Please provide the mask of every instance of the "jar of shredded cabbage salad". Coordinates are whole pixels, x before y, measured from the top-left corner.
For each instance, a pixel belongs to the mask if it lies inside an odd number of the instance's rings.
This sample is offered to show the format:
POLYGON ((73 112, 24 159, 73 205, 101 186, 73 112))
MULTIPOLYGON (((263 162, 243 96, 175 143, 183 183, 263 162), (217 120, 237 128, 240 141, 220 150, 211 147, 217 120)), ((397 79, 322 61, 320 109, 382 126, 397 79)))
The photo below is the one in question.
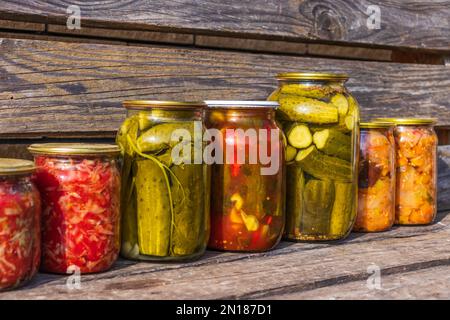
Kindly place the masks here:
POLYGON ((34 157, 37 168, 36 181, 42 197, 43 206, 42 231, 42 264, 41 269, 46 272, 57 273, 72 273, 78 271, 82 273, 102 272, 110 268, 117 258, 120 246, 119 240, 120 210, 120 174, 118 163, 119 148, 115 145, 91 144, 72 144, 56 143, 52 144, 35 144, 28 147, 34 157))
POLYGON ((33 175, 35 168, 33 162, 24 160, 14 159, 0 159, 0 291, 15 288, 25 283, 35 275, 39 267, 40 259, 40 223, 41 209, 39 193, 33 182, 33 175))

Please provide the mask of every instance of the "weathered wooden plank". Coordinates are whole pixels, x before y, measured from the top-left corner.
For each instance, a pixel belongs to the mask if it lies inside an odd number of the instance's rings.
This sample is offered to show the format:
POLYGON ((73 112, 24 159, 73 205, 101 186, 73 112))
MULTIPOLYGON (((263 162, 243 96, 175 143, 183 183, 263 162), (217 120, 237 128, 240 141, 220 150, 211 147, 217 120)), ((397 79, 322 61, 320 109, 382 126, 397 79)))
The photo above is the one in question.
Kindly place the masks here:
POLYGON ((127 99, 145 98, 173 100, 232 99, 265 99, 276 86, 274 75, 283 71, 307 71, 348 72, 352 78, 347 85, 361 103, 363 119, 379 116, 437 116, 441 125, 450 124, 450 69, 444 66, 433 66, 307 58, 292 56, 234 52, 153 46, 143 47, 128 47, 83 43, 69 43, 4 39, 0 43, 0 131, 3 136, 19 133, 115 131, 124 118, 125 111, 121 106, 121 101, 127 99))
POLYGON ((438 210, 450 210, 450 146, 439 146, 438 151, 438 200, 437 198, 438 204, 438 210))
POLYGON ((7 20, 0 20, 0 29, 8 29, 26 31, 36 31, 41 32, 45 31, 45 24, 41 23, 25 22, 21 21, 7 20))
MULTIPOLYGON (((379 27, 371 23, 373 15, 373 1, 365 0, 318 1, 314 0, 255 0, 210 1, 202 3, 191 0, 172 1, 156 0, 151 1, 135 0, 126 2, 114 1, 101 1, 77 2, 81 10, 82 26, 91 27, 103 27, 115 29, 150 30, 165 30, 203 34, 237 35, 242 37, 283 38, 340 42, 349 42, 370 45, 396 46, 446 50, 450 50, 450 25, 448 21, 450 14, 450 1, 412 1, 394 0, 378 1, 376 4, 381 14, 379 27)), ((36 1, 2 0, 0 4, 0 15, 6 19, 19 19, 30 21, 57 23, 65 25, 68 15, 65 10, 74 3, 66 0, 56 2, 36 1)))
POLYGON ((27 150, 28 144, 2 143, 0 143, 0 158, 7 158, 26 159, 30 159, 32 158, 28 151, 27 150))
POLYGON ((307 44, 303 43, 289 42, 284 41, 255 39, 236 38, 219 36, 197 35, 195 38, 195 45, 199 47, 215 48, 234 49, 255 51, 297 54, 305 54, 307 49, 307 44))
POLYGON ((195 37, 195 45, 200 47, 217 48, 245 50, 289 54, 295 54, 299 55, 304 54, 316 56, 323 56, 339 58, 345 58, 362 60, 381 61, 391 61, 391 50, 381 49, 354 47, 346 47, 334 45, 317 44, 309 43, 301 43, 284 41, 268 40, 235 38, 229 37, 215 36, 199 35, 195 37))
POLYGON ((307 45, 307 54, 317 56, 331 57, 353 59, 361 60, 384 61, 391 61, 391 57, 392 51, 390 50, 382 49, 350 47, 346 47, 333 45, 321 44, 315 44, 311 43, 307 45))
POLYGON ((127 30, 110 29, 86 27, 70 30, 66 26, 56 25, 48 25, 47 30, 50 34, 54 33, 75 36, 85 36, 118 39, 128 41, 137 41, 156 42, 177 44, 190 45, 194 44, 194 35, 190 34, 174 33, 151 31, 127 30))
MULTIPOLYGON (((436 224, 422 227, 398 227, 388 232, 371 234, 354 234, 347 240, 336 244, 326 243, 294 243, 282 242, 277 249, 267 253, 249 254, 222 253, 209 251, 202 259, 189 263, 157 264, 120 260, 111 271, 101 274, 83 276, 81 280, 81 290, 69 290, 66 285, 66 277, 41 274, 29 285, 23 289, 0 294, 0 299, 160 299, 244 298, 253 299, 311 293, 323 287, 331 290, 342 285, 364 283, 373 273, 368 267, 379 266, 382 276, 403 276, 407 273, 420 272, 427 272, 432 268, 447 271, 450 264, 450 252, 445 244, 449 241, 450 231, 450 214, 441 213, 436 224)), ((440 296, 450 294, 450 286, 440 286, 427 293, 440 296)), ((415 290, 424 283, 408 283, 410 290, 415 290)), ((409 297, 400 291, 396 298, 409 297)), ((319 293, 313 298, 322 298, 319 293)))
POLYGON ((450 265, 444 265, 427 269, 397 274, 387 275, 380 274, 381 286, 377 287, 373 285, 372 280, 366 281, 360 280, 329 287, 320 288, 305 292, 301 292, 265 297, 267 299, 281 299, 285 300, 312 299, 334 300, 351 299, 359 300, 376 299, 442 299, 448 300, 450 297, 450 292, 448 289, 450 282, 450 265))

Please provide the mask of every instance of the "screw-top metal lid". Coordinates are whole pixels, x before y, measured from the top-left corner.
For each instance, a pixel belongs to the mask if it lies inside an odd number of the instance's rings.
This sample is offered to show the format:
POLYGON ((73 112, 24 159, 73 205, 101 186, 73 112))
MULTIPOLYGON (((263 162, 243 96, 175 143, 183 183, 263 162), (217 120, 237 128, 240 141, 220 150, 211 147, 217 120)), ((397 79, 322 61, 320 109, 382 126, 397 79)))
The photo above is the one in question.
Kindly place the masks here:
POLYGON ((279 80, 348 80, 349 76, 346 74, 321 73, 315 72, 286 72, 284 73, 280 73, 275 77, 279 80))
POLYGON ((128 109, 139 109, 137 110, 156 108, 166 109, 185 110, 193 110, 206 107, 205 102, 192 102, 170 101, 148 100, 129 100, 127 101, 123 101, 123 106, 128 109))
POLYGON ((380 122, 388 122, 393 123, 396 125, 432 125, 436 123, 438 119, 432 118, 377 118, 373 121, 380 122))
POLYGON ((117 145, 111 144, 101 144, 75 143, 48 143, 44 144, 33 144, 27 149, 33 154, 61 155, 117 155, 120 153, 120 149, 117 145))
POLYGON ((361 129, 369 129, 373 128, 374 129, 383 128, 387 128, 394 127, 395 125, 395 124, 391 122, 372 121, 370 122, 361 122, 359 126, 360 126, 361 129))
POLYGON ((205 102, 208 107, 211 108, 276 108, 280 105, 276 102, 272 101, 261 100, 261 101, 238 100, 206 100, 205 102))
POLYGON ((0 158, 0 176, 9 175, 25 174, 34 172, 35 168, 35 164, 31 161, 20 159, 4 158, 0 158))

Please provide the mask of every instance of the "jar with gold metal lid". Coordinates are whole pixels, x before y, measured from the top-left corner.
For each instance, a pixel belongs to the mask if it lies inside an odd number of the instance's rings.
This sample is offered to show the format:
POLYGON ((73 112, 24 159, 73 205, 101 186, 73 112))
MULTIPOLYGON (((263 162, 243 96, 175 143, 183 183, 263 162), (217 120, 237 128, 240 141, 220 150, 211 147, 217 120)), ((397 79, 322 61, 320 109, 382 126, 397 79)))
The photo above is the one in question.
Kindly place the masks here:
POLYGON ((395 217, 395 144, 393 134, 394 124, 387 122, 365 122, 360 124, 360 147, 358 195, 358 211, 356 221, 353 230, 360 232, 375 232, 388 230, 392 227, 395 217))
POLYGON ((351 232, 356 215, 357 191, 357 163, 359 147, 359 106, 355 99, 345 87, 348 76, 343 74, 315 73, 282 73, 277 76, 278 88, 267 98, 279 102, 280 106, 277 110, 277 119, 285 134, 287 141, 286 151, 287 171, 286 228, 285 237, 290 240, 303 240, 314 241, 343 239, 351 232))
POLYGON ((375 121, 388 121, 395 124, 394 135, 396 146, 396 214, 395 223, 403 225, 418 225, 429 224, 433 222, 437 211, 437 148, 438 140, 434 128, 436 120, 429 118, 380 118, 375 121))
POLYGON ((36 167, 36 182, 41 194, 43 206, 42 229, 42 260, 41 271, 63 274, 70 273, 94 273, 108 270, 116 260, 119 252, 120 202, 120 173, 118 163, 119 149, 117 145, 101 144, 69 143, 32 144, 28 149, 34 156, 36 167))
POLYGON ((33 181, 33 176, 35 169, 33 162, 19 159, 2 159, 0 161, 0 291, 15 288, 25 283, 29 280, 37 273, 40 262, 41 245, 40 238, 40 227, 41 209, 39 193, 33 181))
POLYGON ((124 257, 137 260, 168 261, 191 259, 196 258, 204 253, 209 235, 209 168, 203 160, 203 135, 204 131, 203 122, 204 102, 153 101, 141 100, 137 101, 126 101, 122 104, 127 110, 127 116, 116 137, 123 156, 122 181, 122 246, 121 253, 124 257))

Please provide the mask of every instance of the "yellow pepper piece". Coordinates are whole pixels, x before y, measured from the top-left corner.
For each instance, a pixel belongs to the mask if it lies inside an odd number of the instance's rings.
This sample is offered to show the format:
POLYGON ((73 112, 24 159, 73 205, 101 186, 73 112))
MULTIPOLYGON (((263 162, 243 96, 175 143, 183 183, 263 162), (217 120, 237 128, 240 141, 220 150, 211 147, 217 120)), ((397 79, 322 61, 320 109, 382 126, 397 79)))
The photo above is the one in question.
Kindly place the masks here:
POLYGON ((259 222, 255 215, 247 215, 242 209, 241 211, 241 215, 245 225, 248 231, 254 231, 258 230, 259 226, 259 222))
POLYGON ((232 195, 230 199, 233 203, 234 201, 234 206, 238 211, 242 209, 243 204, 243 200, 241 196, 237 193, 236 193, 232 195))

